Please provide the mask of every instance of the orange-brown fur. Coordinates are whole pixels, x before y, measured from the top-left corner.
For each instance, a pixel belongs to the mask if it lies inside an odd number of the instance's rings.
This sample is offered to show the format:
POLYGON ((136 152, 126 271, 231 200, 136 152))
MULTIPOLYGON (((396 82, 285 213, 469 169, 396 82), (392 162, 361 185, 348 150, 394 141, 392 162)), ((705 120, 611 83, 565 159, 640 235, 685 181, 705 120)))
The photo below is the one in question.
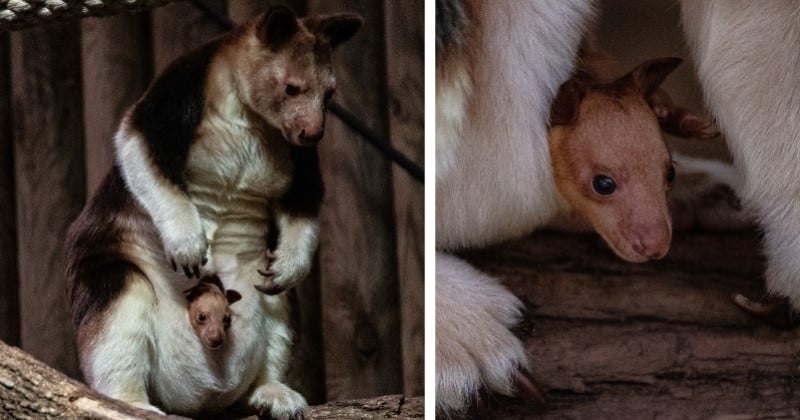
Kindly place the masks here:
POLYGON ((615 66, 610 58, 592 48, 590 44, 583 44, 580 70, 563 85, 554 103, 549 138, 551 161, 557 188, 575 215, 591 226, 621 258, 633 262, 640 262, 663 257, 670 248, 672 232, 667 196, 675 175, 670 153, 661 132, 666 123, 681 127, 679 120, 688 118, 702 122, 678 133, 685 136, 706 136, 715 131, 712 124, 673 105, 668 95, 658 89, 658 85, 681 61, 677 59, 656 59, 645 62, 626 75, 615 80, 611 79, 615 66), (597 176, 611 177, 615 185, 614 191, 606 195, 599 193, 592 185, 597 176))
POLYGON ((220 280, 215 276, 206 276, 198 284, 184 292, 189 304, 188 313, 190 323, 207 349, 215 350, 220 349, 225 340, 228 330, 231 324, 232 315, 230 305, 241 299, 241 295, 233 290, 225 290, 220 280))

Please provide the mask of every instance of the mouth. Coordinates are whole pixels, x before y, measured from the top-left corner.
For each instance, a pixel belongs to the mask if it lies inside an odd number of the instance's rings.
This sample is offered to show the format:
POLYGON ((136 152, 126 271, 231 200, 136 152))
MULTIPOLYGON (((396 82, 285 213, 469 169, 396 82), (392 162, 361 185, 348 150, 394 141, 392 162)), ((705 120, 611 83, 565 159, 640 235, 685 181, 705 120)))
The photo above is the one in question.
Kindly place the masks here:
POLYGON ((670 247, 668 246, 662 252, 656 253, 650 252, 641 244, 641 240, 637 239, 630 239, 621 234, 614 234, 610 235, 603 232, 599 232, 604 241, 619 258, 631 263, 642 263, 663 258, 668 252, 670 247))

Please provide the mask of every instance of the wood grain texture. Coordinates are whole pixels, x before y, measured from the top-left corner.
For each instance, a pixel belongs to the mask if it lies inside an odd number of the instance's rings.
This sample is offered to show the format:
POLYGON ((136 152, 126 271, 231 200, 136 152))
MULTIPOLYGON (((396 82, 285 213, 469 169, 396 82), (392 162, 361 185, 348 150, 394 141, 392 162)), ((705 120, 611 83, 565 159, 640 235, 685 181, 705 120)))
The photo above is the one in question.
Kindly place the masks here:
MULTIPOLYGON (((388 100, 390 135, 391 144, 408 157, 421 165, 424 161, 424 21, 424 2, 420 0, 398 2, 389 0, 384 1, 386 29, 386 65, 389 90, 388 100)), ((399 291, 400 298, 404 393, 408 395, 423 395, 424 389, 424 187, 396 165, 391 166, 394 197, 394 211, 396 223, 399 291)))
POLYGON ((15 344, 19 344, 19 314, 17 258, 17 243, 14 175, 13 142, 11 115, 11 89, 9 53, 9 38, 7 34, 0 34, 0 340, 15 344))
MULTIPOLYGON (((334 117, 328 116, 325 137, 320 144, 320 157, 326 192, 321 214, 320 244, 326 373, 329 399, 356 398, 400 392, 402 388, 402 366, 392 191, 389 162, 334 117)), ((388 138, 386 101, 385 50, 382 3, 369 0, 343 0, 335 4, 322 0, 311 0, 308 13, 353 12, 361 14, 365 19, 365 25, 334 57, 337 91, 335 100, 357 115, 383 137, 388 138)))
MULTIPOLYGON (((596 236, 542 233, 488 250, 463 254, 479 268, 498 278, 527 304, 532 325, 523 335, 533 362, 534 375, 548 391, 551 407, 542 418, 679 418, 684 419, 727 418, 795 418, 800 415, 800 389, 796 380, 800 349, 800 331, 776 331, 748 317, 731 302, 730 295, 738 292, 757 299, 764 295, 761 277, 765 265, 756 233, 747 232, 734 234, 677 233, 670 254, 662 261, 633 265, 618 260, 596 236)), ((518 401, 501 399, 491 415, 499 419, 534 418, 531 408, 518 401)))
MULTIPOLYGON (((202 11, 196 8, 189 1, 183 1, 170 4, 164 7, 156 9, 151 12, 153 49, 154 74, 157 75, 174 60, 189 51, 205 43, 226 30, 212 20, 202 11)), ((227 8, 227 1, 214 1, 205 3, 218 12, 225 15, 227 8)))
POLYGON ((83 206, 85 197, 84 172, 83 120, 80 53, 80 32, 78 23, 45 26, 11 34, 16 187, 22 347, 48 364, 70 375, 78 375, 72 328, 65 301, 64 268, 64 239, 69 226, 83 206))
POLYGON ((305 16, 307 8, 307 0, 289 0, 273 1, 251 0, 228 0, 228 15, 235 23, 240 24, 259 14, 264 12, 272 6, 278 4, 286 5, 292 9, 299 16, 305 16))
POLYGON ((82 43, 82 62, 86 159, 87 195, 92 195, 114 162, 113 137, 123 114, 142 94, 151 78, 152 70, 152 54, 149 39, 149 20, 146 13, 138 14, 123 14, 101 19, 85 19, 81 21, 82 43))

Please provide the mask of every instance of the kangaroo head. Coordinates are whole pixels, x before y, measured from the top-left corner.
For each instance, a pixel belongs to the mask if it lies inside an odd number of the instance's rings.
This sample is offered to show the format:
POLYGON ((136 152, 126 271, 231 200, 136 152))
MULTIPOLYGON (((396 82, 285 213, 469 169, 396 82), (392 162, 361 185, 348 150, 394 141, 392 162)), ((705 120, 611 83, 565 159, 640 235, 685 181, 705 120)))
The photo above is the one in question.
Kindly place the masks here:
POLYGON ((219 278, 215 276, 207 276, 200 280, 197 285, 185 290, 184 294, 189 304, 188 311, 190 323, 205 346, 210 349, 215 350, 221 347, 226 337, 227 331, 231 324, 231 314, 230 305, 241 299, 241 295, 233 289, 225 291, 219 278))
POLYGON ((663 257, 668 251, 671 243, 672 227, 668 208, 667 195, 675 176, 670 153, 661 132, 660 121, 648 99, 655 93, 663 80, 682 61, 673 57, 646 61, 622 77, 610 83, 588 84, 576 79, 570 79, 560 89, 551 112, 550 153, 557 187, 569 205, 586 219, 618 256, 630 262, 640 262, 663 257))
POLYGON ((287 7, 275 6, 249 24, 242 27, 243 36, 239 39, 236 80, 242 101, 271 125, 281 131, 285 139, 293 144, 303 146, 316 144, 323 137, 326 106, 337 88, 331 61, 332 54, 339 45, 349 39, 358 31, 363 21, 357 14, 316 15, 300 19, 287 7))

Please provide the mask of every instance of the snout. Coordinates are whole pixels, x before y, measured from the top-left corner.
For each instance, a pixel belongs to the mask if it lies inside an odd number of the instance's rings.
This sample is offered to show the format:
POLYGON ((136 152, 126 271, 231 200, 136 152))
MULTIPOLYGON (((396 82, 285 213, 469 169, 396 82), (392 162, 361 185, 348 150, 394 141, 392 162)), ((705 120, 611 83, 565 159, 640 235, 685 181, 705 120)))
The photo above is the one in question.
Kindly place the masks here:
POLYGON ((207 347, 212 350, 215 350, 220 348, 224 342, 225 338, 224 332, 215 332, 215 333, 207 335, 204 340, 207 347))
POLYGON ((622 258, 632 262, 641 262, 663 258, 669 251, 671 244, 672 229, 668 222, 665 224, 657 224, 641 225, 627 231, 624 235, 629 249, 628 255, 620 255, 622 258))
POLYGON ((297 122, 291 127, 284 131, 290 133, 286 138, 293 144, 299 146, 312 146, 317 144, 322 139, 324 132, 324 121, 320 123, 315 123, 301 121, 297 122))

